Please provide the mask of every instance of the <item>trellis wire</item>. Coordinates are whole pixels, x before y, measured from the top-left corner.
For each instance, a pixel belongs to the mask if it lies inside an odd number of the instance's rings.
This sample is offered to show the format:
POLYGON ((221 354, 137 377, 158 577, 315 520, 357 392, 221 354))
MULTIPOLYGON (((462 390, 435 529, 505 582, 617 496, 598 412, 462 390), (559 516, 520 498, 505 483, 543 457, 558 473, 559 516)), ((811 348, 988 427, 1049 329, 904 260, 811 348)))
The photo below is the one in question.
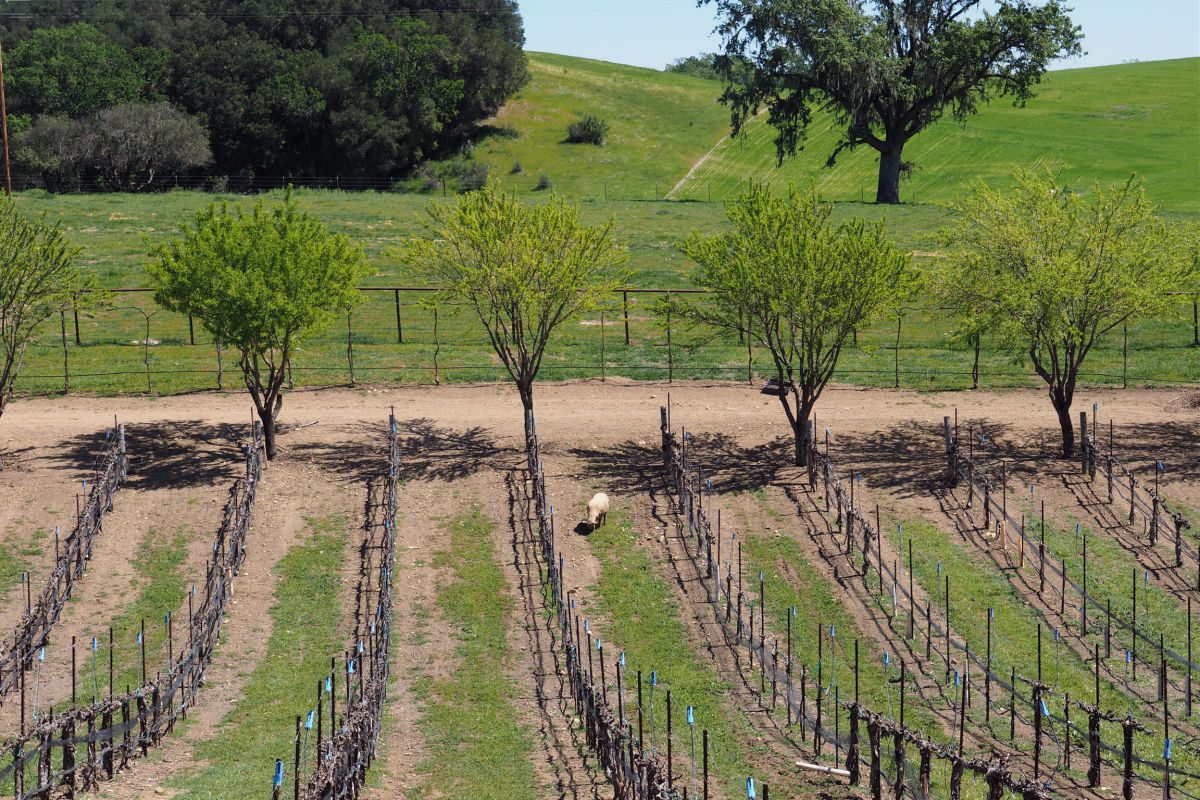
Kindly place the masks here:
MULTIPOLYGON (((1175 568, 1182 567, 1184 554, 1198 561, 1196 589, 1200 591, 1200 549, 1184 541, 1184 531, 1192 528, 1191 523, 1181 511, 1172 507, 1158 491, 1138 481, 1128 467, 1115 458, 1112 434, 1112 423, 1110 419, 1110 437, 1107 455, 1102 455, 1103 447, 1093 431, 1084 426, 1081 439, 1082 472, 1091 480, 1095 479, 1098 466, 1107 485, 1108 503, 1113 504, 1117 495, 1130 505, 1129 522, 1133 523, 1138 515, 1144 520, 1151 547, 1155 545, 1167 521, 1173 524, 1175 568)), ((1154 470, 1159 471, 1160 465, 1157 461, 1154 470)))
MULTIPOLYGON (((584 653, 590 656, 591 633, 584 646, 578 631, 573 628, 571 614, 562 579, 562 571, 565 563, 556 552, 553 516, 547 500, 545 477, 532 410, 526 413, 526 449, 529 480, 525 495, 532 503, 541 553, 544 587, 556 609, 560 640, 564 646, 570 689, 579 715, 583 722, 587 743, 597 755, 614 788, 614 800, 675 800, 682 796, 672 785, 672 776, 653 749, 648 752, 633 728, 633 721, 624 715, 622 688, 618 690, 618 712, 614 713, 608 702, 606 686, 597 686, 584 653)), ((707 775, 708 758, 705 746, 705 774, 703 800, 709 799, 707 775)), ((617 686, 621 686, 622 667, 617 661, 617 686)), ((703 731, 703 740, 707 746, 708 732, 703 731)))
POLYGON ((104 517, 111 510, 113 497, 126 477, 127 462, 124 426, 118 424, 105 433, 105 446, 94 469, 86 502, 77 515, 75 527, 66 540, 44 588, 35 603, 26 609, 10 640, 0 648, 0 700, 21 683, 24 673, 32 667, 35 654, 48 641, 50 632, 71 595, 76 581, 83 575, 90 558, 95 539, 101 533, 104 517))
MULTIPOLYGON (((850 730, 846 736, 828 730, 819 713, 810 712, 803 696, 800 703, 795 702, 795 685, 790 669, 780 670, 777 661, 766 667, 771 652, 764 631, 756 637, 752 618, 749 624, 741 617, 741 609, 748 605, 740 588, 735 598, 731 590, 721 586, 718 565, 713 564, 713 527, 703 502, 700 478, 689 465, 686 445, 671 431, 668 408, 660 409, 663 459, 669 485, 678 500, 677 512, 689 535, 683 540, 697 549, 693 558, 704 559, 699 572, 715 616, 738 644, 745 634, 748 651, 758 656, 764 691, 766 682, 783 687, 789 721, 795 719, 814 734, 814 753, 819 757, 822 743, 834 743, 845 755, 845 768, 853 785, 859 784, 862 764, 868 765, 870 789, 874 798, 881 798, 884 773, 880 748, 881 736, 892 735, 899 757, 894 763, 906 765, 903 773, 890 775, 890 782, 908 785, 905 774, 918 775, 925 794, 933 759, 948 761, 951 767, 951 798, 959 798, 964 771, 969 771, 987 780, 990 798, 1001 798, 1005 791, 1016 792, 1027 800, 1049 797, 1042 783, 1010 772, 1007 756, 997 755, 991 758, 965 758, 959 749, 936 744, 925 737, 863 706, 857 699, 841 703, 850 713, 850 730), (910 773, 905 753, 905 744, 912 744, 921 754, 920 765, 910 773), (858 722, 867 724, 870 754, 862 756, 858 733, 858 722)), ((808 435, 808 448, 813 460, 821 457, 808 435)), ((810 472, 810 480, 815 481, 815 472, 810 472)), ((897 797, 904 793, 897 787, 897 797)))
POLYGON ((352 659, 346 662, 347 679, 358 677, 357 691, 347 687, 352 697, 341 725, 331 718, 330 728, 334 733, 326 743, 317 745, 314 770, 301 788, 299 780, 303 747, 301 718, 297 716, 294 764, 296 795, 305 800, 354 800, 359 797, 368 770, 375 756, 390 676, 390 650, 393 609, 392 581, 395 561, 397 505, 397 486, 400 458, 396 419, 393 413, 389 418, 388 437, 388 470, 383 479, 382 519, 370 493, 366 524, 367 540, 362 550, 359 586, 357 592, 360 612, 357 616, 355 636, 356 650, 352 659), (373 567, 371 554, 377 548, 383 553, 378 565, 373 567), (373 590, 370 584, 373 571, 376 585, 373 590))
POLYGON ((256 494, 262 472, 263 441, 261 424, 254 422, 250 445, 245 448, 245 475, 234 482, 213 546, 213 556, 206 573, 203 602, 190 615, 188 642, 166 671, 131 692, 48 714, 28 732, 0 745, 0 753, 12 753, 12 762, 0 770, 0 783, 9 783, 15 800, 42 800, 60 787, 66 797, 74 797, 76 790, 97 790, 101 779, 109 779, 159 743, 193 703, 217 643, 225 608, 232 594, 232 585, 245 557, 245 544, 253 513, 256 494), (26 766, 36 764, 36 776, 31 780, 26 766), (57 769, 53 763, 56 751, 62 756, 57 769))
MULTIPOLYGON (((1019 521, 1009 514, 991 489, 991 481, 987 470, 980 467, 963 448, 952 428, 951 420, 947 416, 944 420, 947 446, 947 476, 948 488, 952 489, 961 481, 966 481, 970 495, 982 497, 985 518, 999 522, 1003 520, 1006 533, 1015 532, 1025 546, 1042 557, 1036 542, 1028 535, 1019 521)), ((1044 568, 1056 579, 1060 587, 1066 585, 1084 602, 1115 623, 1118 628, 1127 632, 1176 665, 1185 669, 1196 670, 1200 665, 1173 649, 1164 645, 1117 614, 1108 612, 1106 605, 1065 573, 1063 562, 1049 552, 1045 555, 1044 568)))
MULTIPOLYGON (((1121 628, 1148 644, 1159 653, 1161 663, 1166 665, 1168 657, 1190 670, 1196 667, 1190 660, 1149 636, 1109 610, 1080 585, 1066 575, 1064 564, 1035 543, 1027 534, 1025 528, 1007 512, 1006 505, 996 500, 995 493, 991 491, 989 470, 977 463, 959 441, 956 427, 948 416, 942 420, 947 459, 946 484, 950 491, 961 481, 967 481, 969 496, 966 508, 971 508, 975 497, 981 497, 986 526, 993 519, 1006 536, 1009 530, 1016 532, 1022 547, 1027 546, 1038 554, 1040 574, 1048 568, 1052 575, 1058 577, 1060 590, 1068 586, 1080 597, 1080 602, 1090 604, 1121 628)), ((1089 714, 1089 726, 1087 734, 1073 724, 1069 726, 1091 740, 1092 750, 1089 784, 1099 786, 1099 777, 1097 748, 1109 753, 1123 752, 1126 787, 1131 780, 1130 767, 1135 764, 1160 772, 1166 785, 1173 775, 1200 781, 1200 775, 1178 769, 1166 760, 1148 759, 1137 756, 1132 752, 1133 730, 1148 732, 1131 714, 1120 715, 1077 701, 1077 706, 1089 714), (1121 723, 1124 730, 1123 743, 1120 750, 1099 740, 1099 724, 1101 720, 1121 723)), ((1177 787, 1170 787, 1184 797, 1197 797, 1177 787)), ((1003 682, 1003 676, 994 676, 992 681, 1003 682)), ((1042 689, 1042 695, 1051 694, 1047 687, 1042 689)), ((1046 717, 1056 719, 1054 711, 1046 717)), ((1169 791, 1164 789, 1164 797, 1169 796, 1169 791)), ((1084 456, 1086 470, 1088 456, 1084 456)), ((1168 750, 1164 740, 1164 754, 1168 750)), ((1064 718, 1057 719, 1068 725, 1064 718)))

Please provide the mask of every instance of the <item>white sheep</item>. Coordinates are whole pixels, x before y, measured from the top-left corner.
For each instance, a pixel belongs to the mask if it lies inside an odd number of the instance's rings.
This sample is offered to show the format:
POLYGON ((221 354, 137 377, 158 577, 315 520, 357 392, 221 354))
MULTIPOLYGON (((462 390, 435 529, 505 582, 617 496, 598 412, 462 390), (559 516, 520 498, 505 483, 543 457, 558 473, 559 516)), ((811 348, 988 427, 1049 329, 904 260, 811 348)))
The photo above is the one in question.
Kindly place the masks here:
POLYGON ((601 492, 594 495, 587 505, 587 522, 591 527, 594 530, 604 525, 609 508, 609 499, 607 494, 601 492))

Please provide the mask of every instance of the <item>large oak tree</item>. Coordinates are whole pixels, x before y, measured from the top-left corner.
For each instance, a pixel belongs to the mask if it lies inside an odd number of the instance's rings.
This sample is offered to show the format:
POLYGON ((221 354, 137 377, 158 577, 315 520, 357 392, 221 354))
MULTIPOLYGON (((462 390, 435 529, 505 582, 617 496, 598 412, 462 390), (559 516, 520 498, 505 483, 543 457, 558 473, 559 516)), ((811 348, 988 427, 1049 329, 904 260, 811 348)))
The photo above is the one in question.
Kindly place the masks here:
POLYGON ((716 4, 728 84, 722 99, 731 108, 733 131, 739 133, 764 104, 778 133, 776 141, 779 160, 796 153, 815 112, 830 112, 845 132, 829 161, 831 165, 841 150, 865 145, 879 152, 877 203, 898 203, 900 174, 909 166, 902 160, 904 145, 918 133, 947 114, 962 122, 972 115, 980 104, 1006 94, 1019 103, 1031 97, 1050 61, 1080 53, 1081 30, 1070 21, 1067 8, 1057 0, 1038 5, 1028 0, 1001 0, 989 11, 977 0, 702 0, 716 4), (754 68, 747 77, 743 65, 747 60, 754 68))

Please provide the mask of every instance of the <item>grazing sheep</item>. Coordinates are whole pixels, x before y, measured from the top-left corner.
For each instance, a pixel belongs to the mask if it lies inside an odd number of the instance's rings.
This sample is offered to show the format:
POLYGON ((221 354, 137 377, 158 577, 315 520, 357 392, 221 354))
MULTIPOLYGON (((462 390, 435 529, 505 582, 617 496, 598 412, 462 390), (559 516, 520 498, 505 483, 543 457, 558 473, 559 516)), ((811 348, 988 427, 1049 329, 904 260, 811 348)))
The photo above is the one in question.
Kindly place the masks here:
POLYGON ((604 525, 609 507, 609 499, 606 493, 596 493, 587 504, 587 522, 590 526, 592 531, 604 525))

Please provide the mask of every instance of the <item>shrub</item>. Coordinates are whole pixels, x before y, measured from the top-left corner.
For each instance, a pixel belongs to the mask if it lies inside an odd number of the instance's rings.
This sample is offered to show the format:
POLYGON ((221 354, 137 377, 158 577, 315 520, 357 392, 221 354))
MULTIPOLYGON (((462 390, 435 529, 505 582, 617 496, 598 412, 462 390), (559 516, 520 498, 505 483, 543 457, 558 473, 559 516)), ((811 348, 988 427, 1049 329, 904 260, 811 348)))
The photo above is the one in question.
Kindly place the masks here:
POLYGON ((586 115, 581 119, 568 125, 568 136, 567 141, 571 143, 584 143, 602 146, 606 141, 610 125, 605 121, 593 115, 586 115))
POLYGON ((458 177, 458 187, 460 192, 466 192, 475 191, 486 185, 489 174, 489 166, 485 163, 471 161, 458 177))
POLYGON ((514 162, 509 174, 519 175, 517 174, 523 174, 524 171, 521 162, 518 160, 514 162))
POLYGON ((538 180, 534 190, 548 190, 552 188, 552 183, 550 177, 545 173, 540 173, 538 180))

